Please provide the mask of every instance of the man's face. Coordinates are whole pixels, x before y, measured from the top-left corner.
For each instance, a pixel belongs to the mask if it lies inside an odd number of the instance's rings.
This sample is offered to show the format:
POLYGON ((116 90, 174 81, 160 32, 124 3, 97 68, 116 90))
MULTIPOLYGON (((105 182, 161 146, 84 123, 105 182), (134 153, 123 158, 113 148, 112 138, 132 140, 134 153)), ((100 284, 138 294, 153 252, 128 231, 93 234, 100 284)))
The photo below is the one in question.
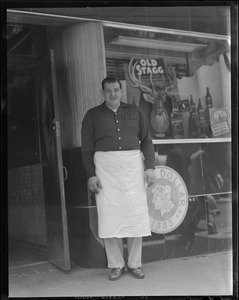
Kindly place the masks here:
POLYGON ((122 91, 118 82, 113 83, 109 83, 105 82, 103 93, 106 103, 107 106, 112 109, 116 109, 119 107, 122 95, 122 91))

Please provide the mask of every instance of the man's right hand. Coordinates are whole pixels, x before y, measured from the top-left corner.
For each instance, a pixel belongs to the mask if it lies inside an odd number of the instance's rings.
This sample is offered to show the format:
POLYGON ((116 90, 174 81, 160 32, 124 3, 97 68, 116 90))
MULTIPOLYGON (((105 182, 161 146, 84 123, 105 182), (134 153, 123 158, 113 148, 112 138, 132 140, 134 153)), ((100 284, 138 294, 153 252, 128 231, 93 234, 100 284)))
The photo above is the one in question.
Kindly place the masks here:
POLYGON ((88 186, 91 192, 96 193, 96 194, 99 193, 100 189, 102 189, 102 186, 100 180, 96 177, 98 176, 92 176, 94 177, 90 177, 88 180, 88 186))

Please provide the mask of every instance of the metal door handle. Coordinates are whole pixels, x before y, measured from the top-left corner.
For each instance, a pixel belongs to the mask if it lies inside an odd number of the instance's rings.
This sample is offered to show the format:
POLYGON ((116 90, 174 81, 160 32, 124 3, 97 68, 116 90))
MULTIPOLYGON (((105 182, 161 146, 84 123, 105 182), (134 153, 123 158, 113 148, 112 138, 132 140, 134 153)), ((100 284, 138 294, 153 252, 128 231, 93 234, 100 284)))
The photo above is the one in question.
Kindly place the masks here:
POLYGON ((68 177, 68 175, 67 168, 63 166, 63 177, 64 181, 66 181, 68 177))

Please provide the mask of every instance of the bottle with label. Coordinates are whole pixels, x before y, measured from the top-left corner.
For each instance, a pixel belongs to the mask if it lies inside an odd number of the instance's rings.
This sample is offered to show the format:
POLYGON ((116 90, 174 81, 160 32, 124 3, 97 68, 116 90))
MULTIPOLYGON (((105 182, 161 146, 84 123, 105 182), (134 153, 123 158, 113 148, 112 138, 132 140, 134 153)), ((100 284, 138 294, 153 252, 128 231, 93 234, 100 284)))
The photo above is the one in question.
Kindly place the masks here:
POLYGON ((184 138, 184 134, 183 121, 181 113, 180 114, 179 109, 176 100, 174 96, 172 96, 172 108, 171 119, 171 123, 173 138, 179 138, 177 139, 184 138))
POLYGON ((192 115, 196 116, 196 106, 193 100, 192 94, 190 97, 190 111, 192 114, 192 115))
POLYGON ((206 118, 205 109, 202 105, 201 103, 201 99, 199 97, 198 101, 197 112, 197 123, 198 133, 198 137, 207 137, 205 133, 205 128, 207 127, 206 118))
POLYGON ((197 136, 197 131, 196 116, 191 110, 190 113, 188 121, 188 137, 191 138, 196 138, 197 136))
POLYGON ((206 90, 206 94, 205 101, 206 99, 205 103, 206 101, 206 106, 208 109, 213 107, 212 100, 212 98, 210 94, 209 87, 207 87, 206 90))
POLYGON ((209 89, 209 87, 207 87, 206 90, 206 94, 205 98, 206 108, 205 114, 206 122, 207 123, 209 136, 212 136, 211 132, 210 117, 210 108, 214 107, 213 106, 212 99, 209 89))
POLYGON ((204 124, 205 122, 205 110, 201 103, 201 99, 199 98, 198 100, 197 113, 198 120, 200 124, 204 124))

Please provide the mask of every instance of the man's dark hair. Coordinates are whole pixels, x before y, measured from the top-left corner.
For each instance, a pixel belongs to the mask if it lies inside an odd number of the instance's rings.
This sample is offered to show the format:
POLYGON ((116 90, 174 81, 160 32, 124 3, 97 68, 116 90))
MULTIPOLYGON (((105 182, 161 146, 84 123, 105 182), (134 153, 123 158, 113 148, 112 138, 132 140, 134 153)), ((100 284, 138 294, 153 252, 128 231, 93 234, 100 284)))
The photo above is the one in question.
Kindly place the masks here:
POLYGON ((116 77, 108 76, 110 77, 106 77, 102 82, 102 88, 104 91, 105 83, 114 83, 118 82, 120 86, 120 88, 122 88, 120 80, 116 77))

